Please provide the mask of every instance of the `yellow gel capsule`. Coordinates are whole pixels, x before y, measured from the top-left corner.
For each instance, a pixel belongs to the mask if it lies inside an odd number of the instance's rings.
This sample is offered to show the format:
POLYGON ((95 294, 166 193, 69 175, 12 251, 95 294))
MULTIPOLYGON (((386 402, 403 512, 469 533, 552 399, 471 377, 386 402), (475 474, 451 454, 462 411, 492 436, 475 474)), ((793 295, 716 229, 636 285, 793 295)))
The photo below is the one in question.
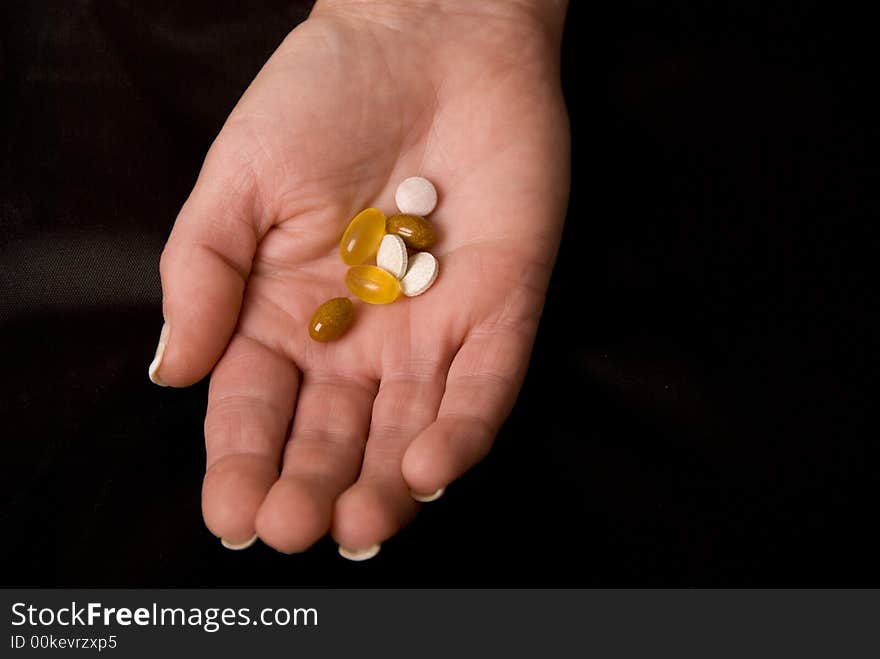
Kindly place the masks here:
POLYGON ((309 334, 314 341, 325 342, 334 341, 346 333, 352 324, 354 317, 354 308, 350 299, 343 297, 329 299, 319 306, 312 316, 309 326, 309 334))
POLYGON ((385 233, 385 215, 379 209, 369 208, 360 212, 351 220, 342 237, 340 244, 340 254, 343 261, 349 265, 359 265, 375 254, 385 233))
POLYGON ((375 265, 356 265, 348 270, 345 279, 346 284, 351 293, 365 302, 372 304, 387 304, 393 302, 401 292, 400 282, 391 274, 375 265))

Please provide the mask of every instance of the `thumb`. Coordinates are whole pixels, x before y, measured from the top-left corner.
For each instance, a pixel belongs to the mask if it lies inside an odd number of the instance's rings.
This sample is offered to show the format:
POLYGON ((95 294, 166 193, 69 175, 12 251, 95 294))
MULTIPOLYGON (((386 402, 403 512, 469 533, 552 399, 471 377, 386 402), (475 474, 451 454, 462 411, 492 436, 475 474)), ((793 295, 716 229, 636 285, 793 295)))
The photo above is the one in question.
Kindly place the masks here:
POLYGON ((209 152, 194 188, 179 214, 161 257, 160 267, 163 295, 164 324, 154 360, 149 367, 149 376, 154 383, 164 386, 187 386, 205 377, 223 353, 237 322, 244 290, 260 235, 255 209, 257 200, 253 169, 234 156, 229 159, 220 154, 230 149, 218 148, 219 140, 209 152))

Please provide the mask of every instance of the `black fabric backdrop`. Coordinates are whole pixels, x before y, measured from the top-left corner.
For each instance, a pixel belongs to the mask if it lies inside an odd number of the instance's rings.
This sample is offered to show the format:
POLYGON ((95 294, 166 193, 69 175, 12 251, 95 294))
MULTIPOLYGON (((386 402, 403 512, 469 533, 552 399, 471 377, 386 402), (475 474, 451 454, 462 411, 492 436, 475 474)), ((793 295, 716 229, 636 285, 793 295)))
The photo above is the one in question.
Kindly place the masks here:
POLYGON ((260 544, 241 554, 225 551, 202 525, 199 506, 206 383, 181 392, 153 387, 145 377, 161 324, 158 260, 161 247, 209 144, 246 85, 290 28, 307 14, 308 4, 276 0, 168 3, 142 0, 5 0, 0 63, 3 160, 0 181, 0 327, 3 359, 0 380, 0 583, 4 586, 158 586, 748 584, 878 585, 876 423, 878 301, 868 273, 877 249, 877 165, 869 146, 876 116, 861 91, 876 81, 858 17, 830 15, 806 2, 796 10, 717 3, 615 4, 605 10, 574 0, 567 25, 562 67, 574 138, 573 189, 563 244, 525 388, 491 455, 366 564, 347 563, 327 540, 301 556, 286 557, 260 544))

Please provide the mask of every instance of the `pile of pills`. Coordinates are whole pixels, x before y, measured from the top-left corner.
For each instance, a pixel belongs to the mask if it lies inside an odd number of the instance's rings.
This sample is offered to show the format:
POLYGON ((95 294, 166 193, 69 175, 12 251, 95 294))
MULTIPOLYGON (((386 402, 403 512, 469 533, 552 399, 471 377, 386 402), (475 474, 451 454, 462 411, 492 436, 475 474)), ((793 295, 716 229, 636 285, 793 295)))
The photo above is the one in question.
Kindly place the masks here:
MULTIPOLYGON (((362 301, 372 304, 387 304, 395 301, 401 293, 410 298, 424 293, 436 280, 439 266, 436 258, 426 250, 436 243, 437 237, 432 223, 425 218, 434 210, 437 203, 437 191, 430 181, 421 177, 410 177, 403 181, 396 190, 395 200, 399 213, 386 218, 381 210, 370 208, 363 210, 351 220, 340 241, 340 257, 350 267, 344 279, 350 292, 362 301), (364 263, 375 256, 375 265, 364 263)), ((315 341, 326 342, 336 340, 345 334, 355 319, 352 301, 343 297, 330 299, 318 307, 310 320, 309 333, 315 341)))

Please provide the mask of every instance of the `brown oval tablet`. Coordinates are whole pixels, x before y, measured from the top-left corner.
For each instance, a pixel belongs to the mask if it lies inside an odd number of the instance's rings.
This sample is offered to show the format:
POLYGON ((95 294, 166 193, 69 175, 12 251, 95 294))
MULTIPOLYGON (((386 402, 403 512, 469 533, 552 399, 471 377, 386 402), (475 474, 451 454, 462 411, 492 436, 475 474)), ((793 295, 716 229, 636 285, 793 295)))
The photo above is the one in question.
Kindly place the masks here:
POLYGON ((354 308, 351 300, 345 297, 339 297, 328 300, 319 306, 312 316, 309 326, 309 333, 312 339, 321 342, 328 342, 336 340, 345 334, 352 324, 354 319, 354 308))
POLYGON ((436 234, 431 222, 417 215, 409 214, 397 214, 386 218, 386 233, 399 235, 410 248, 422 250, 428 248, 436 244, 436 234))

